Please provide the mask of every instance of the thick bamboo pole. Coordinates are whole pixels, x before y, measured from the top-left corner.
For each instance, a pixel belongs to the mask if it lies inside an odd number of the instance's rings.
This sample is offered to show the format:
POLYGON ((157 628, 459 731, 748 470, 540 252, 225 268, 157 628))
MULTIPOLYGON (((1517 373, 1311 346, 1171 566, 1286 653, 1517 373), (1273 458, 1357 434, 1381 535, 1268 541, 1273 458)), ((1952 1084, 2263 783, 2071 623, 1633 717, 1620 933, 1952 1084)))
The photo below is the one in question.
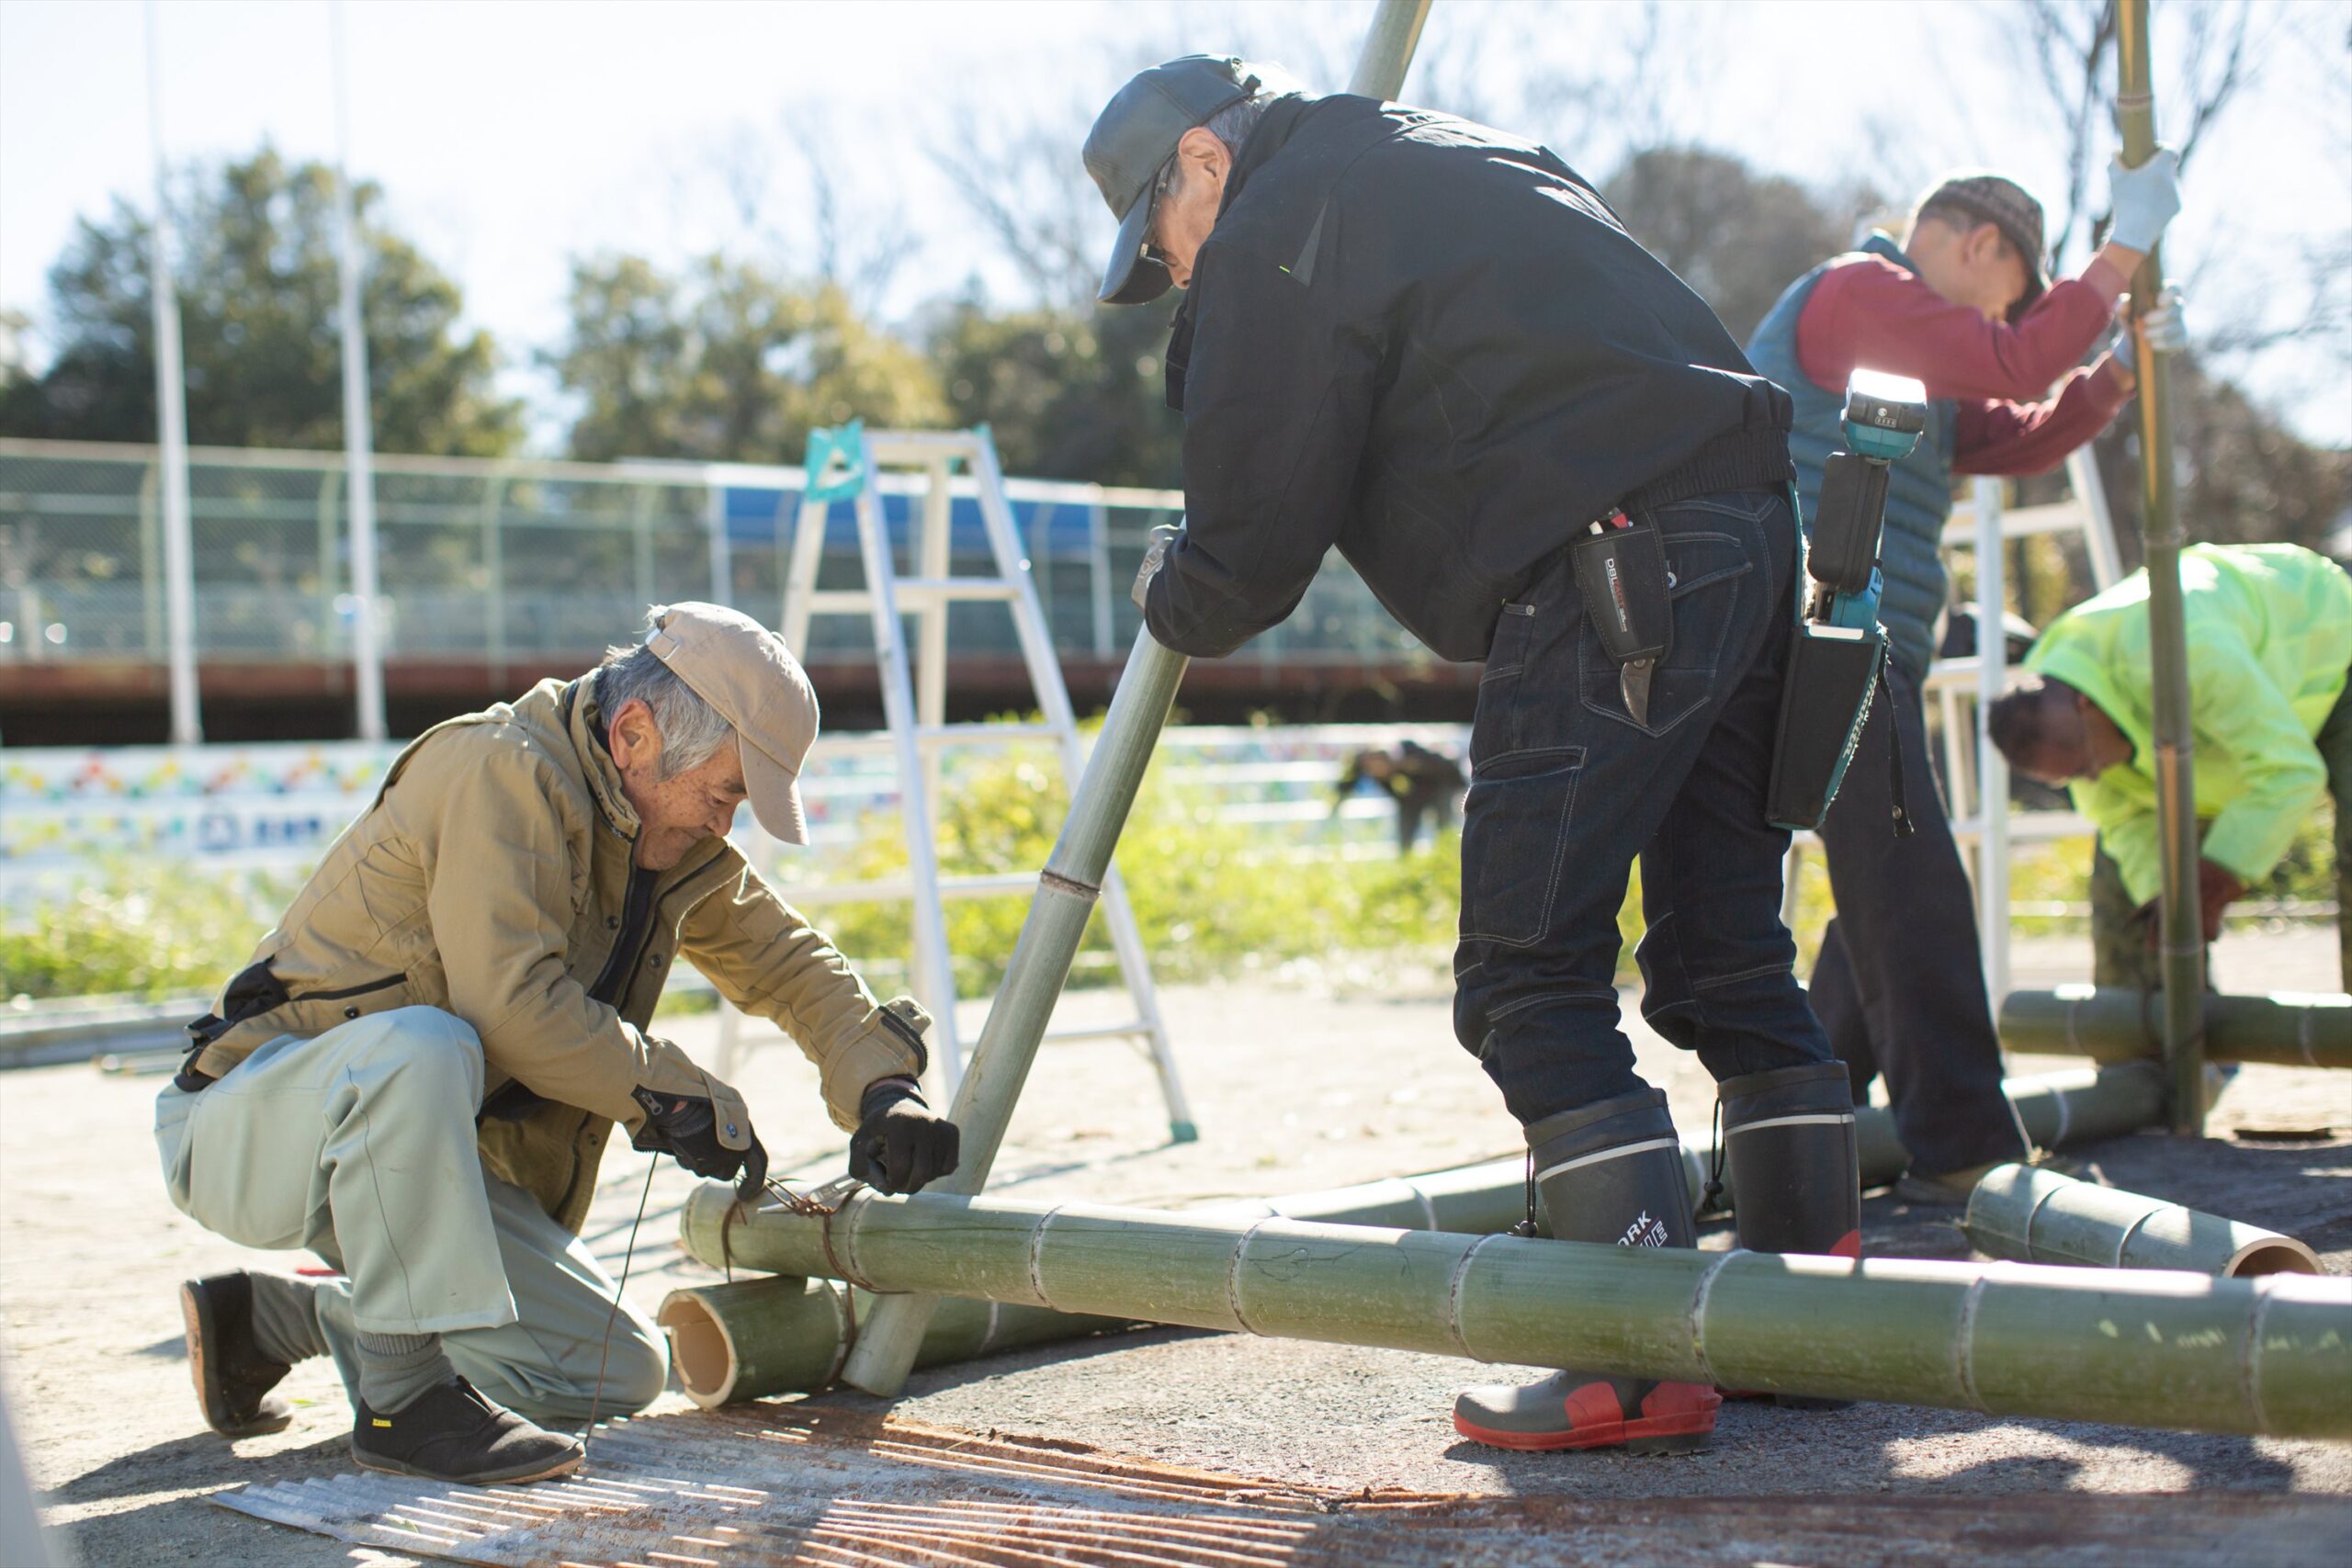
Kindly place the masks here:
MULTIPOLYGON (((1155 641, 1148 628, 1139 631, 1036 896, 1016 942, 1003 982, 950 1111, 961 1132, 962 1162, 956 1173, 933 1185, 933 1191, 960 1195, 981 1190, 1075 955, 1124 825, 1189 660, 1155 641)), ((842 1371, 844 1382, 886 1398, 900 1390, 914 1362, 934 1303, 924 1295, 903 1295, 882 1301, 842 1371)), ((1351 93, 1387 99, 1399 91, 1431 0, 1381 0, 1350 87, 1351 93)))
MULTIPOLYGON (((788 1393, 815 1392, 831 1385, 859 1325, 869 1318, 876 1298, 846 1285, 790 1276, 764 1276, 672 1292, 656 1316, 671 1340, 673 1364, 685 1394, 705 1408, 788 1393)), ((1130 1326, 1125 1320, 1064 1314, 1039 1308, 952 1298, 943 1301, 927 1327, 918 1356, 921 1367, 963 1360, 1020 1346, 1069 1338, 1130 1326)))
MULTIPOLYGON (((2016 991, 2003 999, 1998 1028, 2004 1045, 2011 1051, 2088 1056, 2102 1061, 2149 1059, 2162 1055, 2162 1025, 2155 996, 2132 989, 2071 985, 2046 991, 2016 991)), ((2205 1055, 2217 1060, 2319 1067, 2352 1068, 2352 995, 2278 992, 2267 995, 2207 995, 2203 999, 2205 1055)))
MULTIPOLYGON (((686 1393, 707 1404, 823 1386, 841 1371, 842 1303, 808 1288, 743 1292, 739 1306, 731 1286, 679 1293, 693 1300, 662 1314, 686 1393)), ((1274 1218, 1479 1235, 1507 1231, 1525 1216, 1524 1161, 1509 1156, 1478 1164, 1343 1188, 1212 1204, 1190 1212, 1197 1215, 1250 1220, 1274 1218)), ((2160 1119, 2162 1078, 2152 1063, 2008 1080, 2004 1089, 2034 1140, 2050 1147, 2113 1135, 2160 1119)), ((959 1350, 950 1334, 968 1318, 974 1303, 944 1300, 917 1360, 927 1367, 1000 1348, 1099 1332, 1112 1321, 1049 1314, 1000 1327, 1000 1336, 959 1350)), ((712 1268, 742 1265, 731 1250, 726 1228, 739 1218, 730 1187, 709 1183, 691 1198, 682 1224, 681 1246, 712 1268)), ((1862 1107, 1857 1117, 1863 1186, 1883 1186, 1901 1175, 1908 1160, 1884 1108, 1862 1107)), ((1713 1151, 1704 1143, 1684 1145, 1688 1190, 1699 1203, 1713 1151)), ((1538 1196, 1538 1224, 1549 1230, 1538 1196)))
MULTIPOLYGON (((2199 841, 2195 814, 2189 683, 2178 560, 2183 539, 2175 506, 2173 446, 2166 360, 2135 335, 2143 473, 2143 541, 2148 583, 2154 716, 2154 761, 2161 852, 2160 940, 2165 1054, 2169 1072, 2169 1120, 2176 1134, 2201 1134, 2203 1122, 2204 946, 2197 889, 2199 841)), ((2127 164, 2143 165, 2155 152, 2147 0, 2122 0, 2118 12, 2119 117, 2127 164)), ((2146 306, 2160 297, 2164 278, 2158 249, 2151 248, 2131 285, 2135 305, 2146 306)))
POLYGON ((2308 1245, 2293 1237, 2146 1196, 2086 1182, 2049 1170, 2008 1164, 1985 1174, 1973 1191, 1962 1225, 1975 1248, 1991 1256, 2023 1262, 2191 1271, 2230 1277, 2278 1273, 2320 1274, 2318 1258, 2308 1245))
POLYGON ((763 1208, 731 1229, 737 1263, 806 1275, 838 1267, 869 1288, 929 1292, 1151 1322, 1803 1394, 2217 1432, 2320 1437, 2352 1437, 2352 1280, 2290 1275, 2223 1280, 2189 1274, 1655 1249, 956 1197, 854 1195, 829 1220, 763 1208))

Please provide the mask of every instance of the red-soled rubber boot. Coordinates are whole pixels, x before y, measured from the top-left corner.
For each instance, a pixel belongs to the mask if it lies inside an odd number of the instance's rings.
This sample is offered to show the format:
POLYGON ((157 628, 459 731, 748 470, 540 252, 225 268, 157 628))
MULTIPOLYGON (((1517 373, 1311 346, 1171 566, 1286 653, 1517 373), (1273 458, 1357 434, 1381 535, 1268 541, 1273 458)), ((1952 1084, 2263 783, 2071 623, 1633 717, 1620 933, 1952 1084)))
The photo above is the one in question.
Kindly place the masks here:
MULTIPOLYGON (((1690 1247, 1693 1230, 1679 1145, 1661 1091, 1644 1090, 1547 1118, 1526 1131, 1538 1184, 1555 1238, 1639 1247, 1690 1247)), ((1636 1453, 1692 1453, 1709 1446, 1722 1396, 1704 1385, 1566 1371, 1527 1386, 1490 1385, 1468 1389, 1456 1398, 1454 1427, 1463 1437, 1493 1446, 1521 1450, 1564 1450, 1621 1446, 1636 1453)))
MULTIPOLYGON (((1719 1084, 1724 1158, 1740 1247, 1753 1252, 1821 1254, 1858 1259, 1860 1255, 1860 1203, 1858 1149, 1849 1076, 1843 1063, 1827 1062, 1740 1076, 1719 1084)), ((1741 1390, 1730 1397, 1770 1397, 1784 1408, 1837 1409, 1851 1402, 1758 1390, 1741 1390)))

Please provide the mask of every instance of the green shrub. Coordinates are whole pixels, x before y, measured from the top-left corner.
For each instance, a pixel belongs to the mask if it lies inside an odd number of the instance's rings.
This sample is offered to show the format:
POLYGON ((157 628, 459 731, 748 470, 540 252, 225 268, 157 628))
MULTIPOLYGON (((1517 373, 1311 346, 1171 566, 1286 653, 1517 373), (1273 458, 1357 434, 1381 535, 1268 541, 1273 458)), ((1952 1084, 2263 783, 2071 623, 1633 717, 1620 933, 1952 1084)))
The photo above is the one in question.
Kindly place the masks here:
POLYGON ((213 990, 249 953, 300 884, 277 877, 224 877, 175 862, 111 863, 99 876, 67 897, 42 900, 0 924, 0 999, 23 995, 38 998, 119 993, 151 999, 213 990))

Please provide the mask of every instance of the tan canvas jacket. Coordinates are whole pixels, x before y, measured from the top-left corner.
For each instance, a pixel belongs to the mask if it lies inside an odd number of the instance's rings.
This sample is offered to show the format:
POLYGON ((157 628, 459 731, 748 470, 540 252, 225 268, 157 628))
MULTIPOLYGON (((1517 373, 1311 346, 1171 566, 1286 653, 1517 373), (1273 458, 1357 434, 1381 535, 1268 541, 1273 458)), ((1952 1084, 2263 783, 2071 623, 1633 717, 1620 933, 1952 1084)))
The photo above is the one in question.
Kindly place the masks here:
POLYGON ((927 1018, 910 999, 881 1006, 841 954, 724 840, 707 840, 658 879, 630 974, 605 976, 622 941, 638 818, 594 731, 593 676, 568 683, 546 680, 515 702, 450 720, 418 738, 395 761, 375 802, 337 838, 280 921, 198 1025, 194 1068, 218 1077, 263 1043, 282 1034, 314 1035, 353 1018, 418 1004, 447 1010, 481 1035, 488 1070, 479 1146, 491 1171, 530 1190, 552 1216, 576 1232, 584 1220, 602 1153, 616 1121, 632 1129, 643 1119, 633 1089, 706 1096, 715 1082, 678 1047, 644 1032, 673 962, 691 961, 735 1006, 779 1025, 820 1068, 823 1098, 835 1123, 852 1130, 864 1089, 879 1077, 921 1073, 927 1018), (608 986, 614 1006, 591 999, 608 986))

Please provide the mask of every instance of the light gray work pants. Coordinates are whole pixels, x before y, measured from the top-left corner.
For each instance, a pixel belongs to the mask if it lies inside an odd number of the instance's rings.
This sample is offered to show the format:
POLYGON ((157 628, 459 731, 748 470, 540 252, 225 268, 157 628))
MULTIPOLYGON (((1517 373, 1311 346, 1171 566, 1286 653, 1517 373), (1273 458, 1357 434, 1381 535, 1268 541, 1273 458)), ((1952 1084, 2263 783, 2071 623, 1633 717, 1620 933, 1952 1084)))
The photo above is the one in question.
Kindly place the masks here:
POLYGON ((246 1247, 272 1250, 306 1248, 343 1272, 318 1294, 319 1322, 348 1390, 357 1391, 356 1333, 438 1334, 453 1367, 490 1397, 536 1421, 561 1421, 636 1412, 658 1396, 667 1382, 667 1350, 659 1329, 627 1304, 613 1317, 614 1282, 582 1239, 556 1224, 523 1189, 489 1175, 481 1163, 474 1131, 485 1075, 481 1044, 470 1025, 439 1009, 413 1006, 347 1022, 312 1039, 284 1035, 263 1045, 211 1086, 193 1093, 168 1085, 158 1097, 155 1136, 166 1185, 176 1206, 209 1230, 246 1247), (596 1392, 608 1321, 612 1328, 600 1399, 596 1392))

